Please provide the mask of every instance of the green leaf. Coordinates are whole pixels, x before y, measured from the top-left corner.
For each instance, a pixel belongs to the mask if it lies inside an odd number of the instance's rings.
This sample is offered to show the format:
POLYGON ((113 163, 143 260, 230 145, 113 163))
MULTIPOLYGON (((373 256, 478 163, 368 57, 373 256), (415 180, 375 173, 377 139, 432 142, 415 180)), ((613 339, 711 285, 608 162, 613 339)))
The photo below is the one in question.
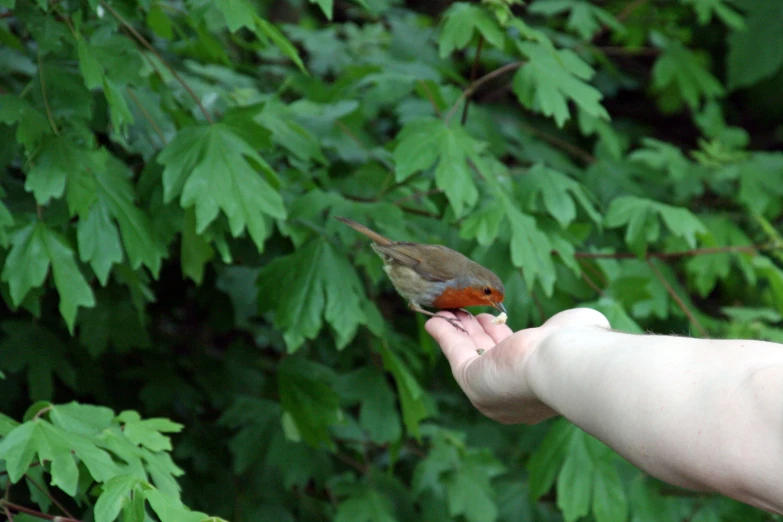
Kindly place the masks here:
POLYGON ((555 278, 555 269, 551 253, 553 249, 551 243, 545 234, 540 231, 534 218, 523 213, 506 198, 504 204, 511 228, 511 237, 510 246, 512 263, 517 267, 522 268, 526 285, 531 289, 538 280, 547 296, 551 295, 554 288, 555 278))
POLYGON ((708 101, 723 95, 724 90, 720 82, 711 74, 697 54, 684 46, 680 42, 658 35, 653 41, 664 50, 656 61, 652 72, 654 89, 660 91, 670 90, 687 103, 691 109, 698 109, 702 100, 708 101))
POLYGON ((164 418, 154 418, 142 420, 139 414, 134 411, 129 410, 121 413, 117 418, 124 425, 123 430, 124 435, 134 444, 145 447, 154 452, 169 451, 172 449, 170 438, 161 433, 174 433, 182 431, 183 425, 176 423, 164 418))
POLYGON ((185 507, 179 499, 165 494, 157 489, 152 488, 145 491, 144 496, 152 509, 155 512, 162 522, 203 522, 206 517, 203 513, 191 511, 185 507))
POLYGON ((335 377, 331 370, 326 367, 299 357, 288 357, 277 367, 278 386, 281 406, 293 421, 299 436, 307 443, 313 446, 333 446, 328 430, 331 425, 336 423, 340 420, 339 397, 332 388, 331 384, 335 377))
POLYGON ((42 145, 31 162, 32 166, 27 174, 25 188, 28 192, 32 192, 38 205, 47 205, 52 198, 58 199, 64 195, 67 180, 74 172, 89 169, 91 165, 90 156, 88 151, 78 146, 73 137, 65 135, 53 137, 42 145))
POLYGON ((75 460, 76 456, 84 464, 92 477, 99 482, 103 482, 113 477, 119 471, 109 454, 81 435, 70 433, 43 420, 37 419, 22 424, 9 433, 0 443, 0 458, 5 460, 10 479, 15 483, 21 478, 30 466, 37 454, 40 462, 46 460, 51 462, 51 471, 52 483, 71 496, 76 494, 79 471, 75 460))
POLYGON ((695 247, 697 235, 706 233, 706 229, 699 219, 686 209, 668 205, 651 200, 634 196, 623 196, 613 201, 606 215, 605 223, 608 228, 616 228, 626 225, 625 239, 630 249, 638 255, 642 255, 646 250, 649 244, 658 240, 660 233, 660 218, 672 234, 685 240, 691 247, 695 247))
POLYGON ((125 474, 111 478, 103 485, 101 493, 95 505, 94 512, 95 522, 113 522, 118 516, 123 508, 131 502, 130 494, 137 486, 140 482, 139 478, 133 475, 125 474))
POLYGON ((270 231, 263 215, 282 220, 286 214, 281 197, 258 172, 275 175, 270 166, 247 142, 224 124, 214 124, 208 126, 190 127, 179 132, 158 157, 158 161, 164 165, 163 178, 165 200, 169 201, 181 193, 180 202, 183 208, 194 207, 196 215, 196 231, 200 234, 215 220, 221 209, 228 219, 232 235, 237 238, 246 228, 260 252, 270 231))
POLYGON ((25 99, 10 94, 0 95, 0 122, 17 125, 16 132, 16 140, 23 145, 24 145, 28 153, 34 150, 41 139, 51 133, 51 128, 48 120, 42 111, 38 110, 25 99))
POLYGON ((385 374, 374 368, 363 368, 348 374, 342 375, 334 388, 343 398, 352 402, 360 402, 359 417, 360 426, 366 431, 370 439, 379 444, 397 442, 402 435, 402 430, 399 415, 396 408, 395 395, 386 380, 385 374))
POLYGON ((124 255, 120 238, 116 225, 112 222, 110 213, 104 199, 95 203, 85 218, 80 220, 77 226, 77 240, 80 259, 89 263, 101 284, 106 287, 110 271, 113 265, 122 261, 124 255))
POLYGON ((463 515, 468 522, 491 522, 497 519, 498 509, 495 500, 495 493, 490 481, 493 476, 502 473, 503 468, 491 455, 489 451, 483 450, 466 456, 455 471, 445 479, 446 484, 449 513, 453 516, 463 515))
POLYGON ((115 413, 107 407, 82 404, 72 402, 64 405, 55 405, 51 407, 51 411, 49 417, 53 425, 61 428, 69 432, 89 437, 100 434, 104 430, 110 427, 115 413))
POLYGON ((589 513, 593 486, 591 478, 594 465, 587 449, 585 434, 579 430, 574 430, 571 434, 566 458, 557 478, 557 506, 561 509, 565 522, 573 522, 589 513))
POLYGON ((197 234, 196 229, 196 225, 195 214, 192 209, 187 209, 185 213, 183 225, 180 257, 182 273, 192 279, 195 283, 200 285, 203 279, 205 265, 213 256, 214 252, 212 248, 205 238, 197 234))
POLYGON ((253 6, 246 0, 216 0, 214 3, 215 7, 222 12, 225 18, 227 26, 232 34, 245 27, 251 30, 255 30, 255 20, 257 15, 253 6))
POLYGON ((698 17, 699 22, 702 26, 708 24, 714 16, 718 18, 726 25, 730 28, 736 31, 745 29, 745 23, 743 17, 726 2, 723 0, 680 0, 686 4, 691 4, 698 17))
POLYGON ((359 494, 353 495, 338 505, 333 522, 397 522, 392 504, 390 500, 376 491, 368 489, 359 494))
MULTIPOLYGON (((539 195, 547 212, 559 223, 562 228, 567 228, 577 216, 576 203, 580 205, 591 220, 596 223, 600 223, 602 218, 593 205, 582 185, 557 170, 545 166, 539 163, 534 166, 521 178, 517 188, 518 193, 526 195, 534 203, 539 195)), ((531 210, 539 210, 535 204, 531 210)))
POLYGON ((484 147, 482 143, 475 141, 462 127, 450 128, 441 120, 429 118, 420 118, 407 123, 398 135, 398 144, 394 151, 396 181, 403 181, 415 172, 429 169, 437 161, 435 173, 436 186, 443 190, 457 215, 461 215, 465 209, 474 206, 478 199, 478 191, 473 179, 471 162, 477 162, 484 147))
POLYGON ((571 436, 576 427, 562 418, 550 429, 540 446, 530 459, 528 463, 528 468, 530 475, 530 495, 533 500, 537 500, 551 489, 565 458, 571 436))
POLYGON ((103 77, 104 75, 103 68, 99 60, 94 56, 88 43, 85 39, 79 38, 77 42, 77 50, 79 61, 79 67, 84 79, 85 86, 89 89, 94 89, 103 86, 103 77))
POLYGON ((568 101, 572 101, 588 114, 597 118, 609 120, 609 115, 599 101, 604 97, 599 90, 586 83, 595 73, 592 68, 571 50, 556 50, 551 45, 540 43, 518 42, 517 47, 529 59, 515 74, 512 87, 521 104, 530 109, 538 111, 547 116, 554 117, 556 124, 561 128, 570 117, 568 101))
POLYGON ((727 75, 727 85, 730 90, 747 87, 772 76, 783 67, 783 19, 780 15, 780 3, 776 0, 756 0, 752 2, 743 2, 742 6, 747 12, 744 29, 733 31, 728 38, 727 75))
POLYGON ((505 41, 505 33, 498 23, 483 6, 460 2, 456 2, 443 14, 445 21, 438 41, 440 58, 445 58, 455 50, 462 49, 468 46, 476 31, 482 36, 493 46, 502 49, 505 41))
POLYGON ((628 499, 624 490, 623 484, 615 466, 607 460, 602 460, 597 465, 595 469, 593 488, 592 509, 597 522, 626 522, 628 515, 628 499))
POLYGON ((529 6, 528 12, 550 16, 569 11, 570 14, 566 24, 568 28, 580 35, 583 40, 590 40, 604 25, 616 32, 624 32, 624 27, 613 15, 606 10, 582 0, 538 0, 529 6))
POLYGON ((321 9, 327 19, 331 21, 333 16, 333 0, 308 0, 313 4, 317 4, 321 9))
POLYGON ((425 402, 426 397, 422 389, 414 377, 401 359, 384 344, 380 344, 379 348, 383 361, 384 368, 391 373, 395 380, 403 416, 403 421, 408 432, 418 439, 420 422, 429 415, 425 402))
POLYGON ((54 282, 60 296, 60 311, 69 329, 73 333, 77 309, 81 306, 91 307, 95 305, 94 295, 87 282, 75 262, 73 249, 60 234, 50 229, 42 222, 28 224, 16 232, 11 238, 12 248, 6 260, 1 279, 9 283, 14 304, 18 306, 30 290, 42 286, 51 264, 54 282))
POLYGON ((257 29, 266 36, 282 51, 284 55, 288 56, 302 72, 307 72, 297 49, 283 33, 274 25, 259 17, 255 18, 257 29))
POLYGON ((355 270, 345 257, 339 256, 328 242, 315 239, 292 254, 275 259, 262 270, 259 276, 259 305, 262 311, 275 309, 274 326, 282 331, 289 351, 294 353, 306 339, 314 339, 325 320, 335 331, 338 349, 343 348, 355 335, 359 325, 367 322, 361 303, 365 297, 361 283, 355 270))
POLYGON ((460 230, 460 234, 463 239, 475 238, 479 244, 484 246, 491 245, 495 240, 499 233, 501 224, 505 215, 503 206, 493 201, 479 209, 474 211, 462 221, 462 225, 460 230))

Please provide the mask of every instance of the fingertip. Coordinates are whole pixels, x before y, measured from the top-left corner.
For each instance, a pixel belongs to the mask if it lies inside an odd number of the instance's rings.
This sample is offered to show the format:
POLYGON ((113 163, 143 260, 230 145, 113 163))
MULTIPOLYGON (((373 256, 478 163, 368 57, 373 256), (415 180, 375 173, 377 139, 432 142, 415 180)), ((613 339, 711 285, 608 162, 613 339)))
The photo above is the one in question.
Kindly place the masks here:
POLYGON ((487 313, 483 313, 476 316, 476 318, 484 329, 487 334, 488 334, 498 343, 513 333, 510 327, 506 323, 500 324, 494 323, 495 316, 487 313))

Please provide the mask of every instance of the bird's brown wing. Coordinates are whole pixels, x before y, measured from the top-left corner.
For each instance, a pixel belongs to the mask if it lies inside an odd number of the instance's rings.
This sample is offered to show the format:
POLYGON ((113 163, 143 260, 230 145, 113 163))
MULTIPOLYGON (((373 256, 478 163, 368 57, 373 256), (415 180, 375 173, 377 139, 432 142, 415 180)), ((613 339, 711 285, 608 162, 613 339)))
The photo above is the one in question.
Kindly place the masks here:
POLYGON ((414 270, 421 276, 430 281, 442 282, 454 279, 459 267, 452 266, 455 254, 461 258, 462 255, 446 247, 439 245, 429 245, 406 242, 396 242, 390 245, 372 245, 375 250, 389 256, 395 261, 414 270), (452 263, 445 262, 446 252, 451 253, 450 259, 452 263))

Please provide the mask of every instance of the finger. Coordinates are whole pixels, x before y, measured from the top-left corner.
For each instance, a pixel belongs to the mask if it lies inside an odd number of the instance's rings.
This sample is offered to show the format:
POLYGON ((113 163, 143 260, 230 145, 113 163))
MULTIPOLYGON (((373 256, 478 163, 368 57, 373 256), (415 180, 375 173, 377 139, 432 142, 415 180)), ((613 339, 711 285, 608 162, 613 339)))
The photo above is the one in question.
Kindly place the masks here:
POLYGON ((487 350, 498 344, 485 330, 485 326, 477 320, 477 317, 463 312, 458 312, 461 322, 467 331, 469 336, 474 340, 477 349, 487 350))
POLYGON ((594 326, 609 329, 611 328, 609 321, 602 313, 596 310, 588 308, 577 308, 573 309, 567 310, 558 313, 546 321, 543 326, 548 328, 554 326, 594 326))
MULTIPOLYGON (((477 347, 472 337, 466 335, 458 330, 452 325, 445 320, 434 317, 425 322, 425 328, 438 344, 448 360, 453 371, 461 367, 470 360, 478 356, 476 349, 477 347)), ((439 315, 448 316, 454 316, 448 312, 439 312, 439 315)))
POLYGON ((507 324, 496 324, 491 322, 496 318, 490 314, 481 314, 476 317, 477 322, 481 325, 486 334, 493 340, 494 344, 498 344, 509 336, 513 334, 513 332, 507 324))

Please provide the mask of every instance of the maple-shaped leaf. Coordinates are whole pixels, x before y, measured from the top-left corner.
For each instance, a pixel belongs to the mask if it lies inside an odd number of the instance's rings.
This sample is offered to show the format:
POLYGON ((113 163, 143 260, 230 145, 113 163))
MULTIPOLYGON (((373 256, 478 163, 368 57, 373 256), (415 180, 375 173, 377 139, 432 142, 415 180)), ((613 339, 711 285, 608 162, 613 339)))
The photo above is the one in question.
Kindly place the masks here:
POLYGON ((522 268, 526 285, 531 289, 538 280, 548 297, 552 293, 556 277, 552 254, 553 246, 547 236, 538 228, 535 218, 523 213, 509 199, 504 199, 504 205, 511 229, 511 237, 510 246, 512 263, 517 267, 522 268))
POLYGON ((569 11, 569 16, 565 26, 578 34, 585 40, 590 40, 604 25, 618 33, 624 31, 624 26, 610 13, 601 7, 595 6, 583 0, 538 0, 528 7, 529 12, 551 16, 569 11))
POLYGON ((389 347, 382 343, 379 347, 385 369, 390 372, 395 379, 403 417, 403 421, 408 432, 415 437, 419 437, 420 427, 420 422, 429 415, 426 403, 427 398, 423 390, 410 370, 396 353, 392 351, 389 347))
POLYGON ((564 228, 568 227, 576 217, 577 213, 576 202, 580 205, 591 220, 596 224, 600 224, 602 218, 590 200, 586 191, 582 185, 561 172, 539 163, 532 167, 525 175, 520 178, 517 189, 519 194, 524 194, 533 205, 533 210, 536 210, 539 195, 547 212, 564 228))
POLYGON ((100 448, 91 440, 83 436, 67 431, 39 418, 20 425, 10 432, 0 443, 0 459, 4 459, 10 480, 15 483, 24 475, 37 455, 39 462, 51 461, 51 482, 72 497, 76 494, 79 474, 76 458, 80 460, 94 479, 99 482, 105 481, 116 475, 119 469, 106 451, 100 448))
MULTIPOLYGON (((755 274, 750 262, 751 254, 733 253, 726 252, 707 255, 693 256, 687 260, 685 267, 692 285, 701 297, 705 297, 710 294, 718 282, 728 278, 733 264, 738 265, 744 275, 746 280, 751 286, 755 285, 755 274)), ((704 247, 720 247, 740 245, 751 245, 752 241, 743 230, 727 218, 716 216, 704 216, 703 220, 708 232, 701 241, 704 247)))
POLYGON ((778 0, 754 0, 743 2, 741 6, 747 14, 744 29, 732 31, 727 40, 728 45, 727 68, 727 83, 730 90, 751 86, 778 73, 783 65, 783 18, 780 14, 780 4, 778 0))
POLYGON ((445 20, 439 39, 439 53, 442 59, 449 55, 452 51, 466 47, 470 42, 476 32, 483 36, 492 46, 503 49, 505 32, 500 26, 495 18, 482 5, 457 2, 450 6, 443 16, 445 20))
POLYGON ((94 512, 95 522, 111 522, 115 521, 120 513, 131 501, 131 492, 133 491, 135 495, 141 495, 141 491, 136 487, 142 482, 140 478, 132 474, 122 474, 109 479, 102 487, 101 493, 95 504, 94 512))
POLYGON ((221 211, 227 217, 232 235, 237 238, 246 228, 260 252, 270 231, 264 215, 282 220, 286 215, 282 197, 267 181, 263 175, 274 176, 274 172, 264 159, 241 137, 229 126, 218 123, 191 127, 181 130, 160 154, 157 160, 165 166, 163 173, 164 198, 167 203, 179 195, 182 208, 195 208, 197 233, 201 234, 218 216, 221 211))
POLYGON ((34 149, 43 138, 52 132, 48 121, 44 113, 36 108, 25 99, 10 94, 0 95, 0 122, 11 124, 16 124, 16 140, 24 145, 29 155, 34 149))
POLYGON ((475 140, 461 127, 449 127, 441 120, 427 117, 414 120, 406 124, 398 135, 398 143, 394 151, 396 180, 401 182, 417 171, 427 170, 437 162, 435 173, 435 182, 437 187, 443 190, 457 215, 461 215, 465 209, 473 206, 478 199, 478 191, 473 179, 470 161, 478 162, 485 145, 475 140))
POLYGON ((284 415, 289 415, 299 437, 312 446, 332 445, 328 430, 330 426, 338 422, 340 418, 339 407, 339 397, 332 387, 332 381, 337 377, 329 368, 296 355, 284 359, 277 367, 278 388, 280 396, 280 403, 284 411, 284 415))
POLYGON ((348 260, 336 252, 329 242, 320 239, 312 241, 289 255, 277 258, 264 267, 259 276, 259 307, 261 311, 275 310, 274 326, 282 331, 290 352, 297 350, 305 340, 315 338, 325 321, 335 329, 337 348, 343 348, 354 336, 359 325, 366 322, 362 302, 365 298, 361 282, 355 270, 348 260))
POLYGON ((568 101, 572 101, 587 113, 595 117, 608 120, 610 116, 600 102, 603 96, 599 90, 585 82, 593 77, 595 71, 573 51, 566 49, 557 50, 551 44, 545 43, 519 42, 517 46, 520 52, 527 56, 528 60, 516 73, 513 80, 512 89, 524 107, 538 111, 547 116, 552 116, 560 128, 570 117, 568 101))
POLYGON ((397 522, 398 520, 394 515, 394 506, 389 498, 374 490, 367 489, 362 492, 353 494, 337 506, 334 518, 334 522, 397 522))
POLYGON ((71 333, 73 333, 77 310, 79 306, 91 307, 95 305, 93 292, 80 270, 74 257, 74 251, 64 236, 51 229, 43 222, 35 222, 24 226, 13 233, 10 240, 12 246, 8 255, 1 276, 3 281, 9 283, 13 305, 18 307, 31 289, 42 286, 51 267, 55 286, 60 296, 60 311, 71 333))
POLYGON ((622 196, 613 201, 606 215, 605 223, 608 228, 615 228, 626 226, 625 240, 631 250, 638 255, 643 255, 649 245, 660 238, 660 222, 661 220, 672 234, 685 240, 691 247, 695 247, 697 235, 705 233, 706 229, 699 219, 685 208, 671 206, 648 199, 634 196, 622 196))
POLYGON ((79 136, 71 133, 59 136, 54 136, 43 142, 29 162, 30 168, 26 176, 25 188, 28 192, 32 192, 38 205, 47 205, 52 198, 58 199, 62 197, 65 191, 67 182, 94 168, 95 164, 93 154, 79 143, 79 136))
MULTIPOLYGON (((713 17, 717 17, 727 26, 735 31, 740 31, 745 29, 745 22, 742 15, 732 8, 729 3, 724 0, 681 0, 685 4, 690 4, 696 13, 700 24, 704 25, 710 22, 713 17)), ((764 2, 752 2, 755 3, 764 4, 764 2)), ((775 2, 769 2, 771 6, 775 2)))
POLYGON ((653 35, 653 41, 663 51, 653 66, 653 88, 663 94, 672 93, 676 96, 675 100, 681 99, 693 109, 699 108, 702 100, 710 100, 722 96, 725 92, 720 82, 710 73, 702 59, 693 51, 687 48, 680 42, 666 38, 660 35, 653 35))

